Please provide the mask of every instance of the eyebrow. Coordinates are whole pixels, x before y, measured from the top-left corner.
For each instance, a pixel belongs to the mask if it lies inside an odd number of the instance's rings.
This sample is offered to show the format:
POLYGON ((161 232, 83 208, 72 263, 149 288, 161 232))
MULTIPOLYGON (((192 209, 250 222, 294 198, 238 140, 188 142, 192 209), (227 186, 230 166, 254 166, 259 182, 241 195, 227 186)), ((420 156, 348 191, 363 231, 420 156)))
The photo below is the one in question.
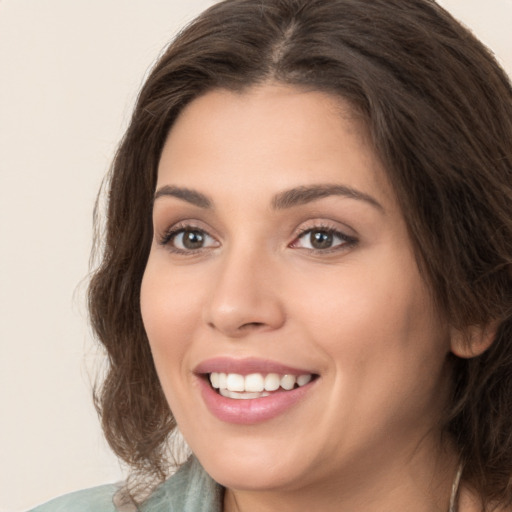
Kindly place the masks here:
MULTIPOLYGON (((385 212, 384 208, 376 199, 369 195, 352 188, 343 185, 323 184, 303 186, 290 189, 279 193, 273 198, 272 203, 273 209, 278 210, 286 209, 306 204, 322 198, 335 195, 363 201, 369 204, 382 212, 385 212)), ((207 196, 195 190, 191 189, 168 185, 165 185, 156 191, 154 201, 160 197, 169 196, 183 200, 201 208, 209 209, 213 207, 213 201, 207 196)))
POLYGON ((335 195, 342 196, 349 198, 363 201, 383 212, 385 212, 384 208, 376 199, 369 195, 352 188, 343 185, 323 184, 318 185, 304 186, 297 187, 277 194, 272 201, 272 205, 274 209, 285 209, 309 203, 322 198, 335 195))
POLYGON ((161 197, 166 196, 176 197, 204 209, 212 208, 213 202, 205 195, 195 190, 174 186, 166 185, 157 190, 154 196, 154 201, 161 197))

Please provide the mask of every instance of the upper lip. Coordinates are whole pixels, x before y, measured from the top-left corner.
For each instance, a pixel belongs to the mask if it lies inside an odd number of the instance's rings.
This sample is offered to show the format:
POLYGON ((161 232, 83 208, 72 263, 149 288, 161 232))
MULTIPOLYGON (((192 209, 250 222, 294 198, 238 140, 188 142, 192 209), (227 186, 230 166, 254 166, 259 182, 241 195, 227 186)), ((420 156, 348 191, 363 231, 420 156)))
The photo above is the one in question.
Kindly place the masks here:
POLYGON ((307 370, 302 368, 296 368, 274 361, 256 358, 246 358, 238 359, 230 357, 216 357, 203 361, 194 368, 194 373, 199 374, 208 374, 213 372, 226 373, 234 373, 242 375, 247 375, 253 373, 258 373, 267 374, 271 373, 297 375, 314 374, 311 370, 307 370))

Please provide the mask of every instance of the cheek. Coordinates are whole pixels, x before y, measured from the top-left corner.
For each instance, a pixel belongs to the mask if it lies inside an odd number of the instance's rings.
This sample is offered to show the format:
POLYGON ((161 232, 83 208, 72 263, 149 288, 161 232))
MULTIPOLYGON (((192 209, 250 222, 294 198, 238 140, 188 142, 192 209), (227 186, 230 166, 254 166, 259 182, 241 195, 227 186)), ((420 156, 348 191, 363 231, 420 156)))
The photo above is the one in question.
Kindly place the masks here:
POLYGON ((198 324, 198 315, 200 300, 199 293, 188 283, 180 283, 175 281, 179 273, 170 274, 158 260, 150 257, 141 285, 141 314, 159 376, 163 386, 166 387, 166 382, 176 374, 176 370, 182 370, 186 351, 193 338, 195 329, 198 324))
POLYGON ((172 338, 172 332, 180 329, 187 324, 191 315, 196 313, 199 300, 199 293, 194 281, 190 281, 185 273, 178 271, 170 271, 165 255, 151 253, 143 277, 141 287, 141 313, 148 337, 157 341, 163 333, 168 339, 172 338))
POLYGON ((303 313, 295 316, 302 319, 302 327, 329 358, 336 377, 335 385, 350 398, 357 397, 361 407, 365 407, 369 410, 378 410, 392 403, 395 409, 400 408, 400 401, 411 397, 424 404, 429 400, 444 380, 445 361, 449 348, 448 330, 435 314, 428 290, 420 276, 412 258, 398 258, 396 254, 381 258, 376 266, 368 265, 343 269, 339 274, 324 277, 310 282, 302 281, 306 289, 319 291, 308 295, 296 291, 290 296, 302 296, 304 300, 295 304, 303 313))
POLYGON ((195 384, 190 371, 190 349, 197 330, 200 299, 198 291, 188 282, 179 282, 180 271, 171 273, 166 269, 165 261, 150 257, 141 285, 141 313, 159 380, 173 415, 179 423, 182 429, 190 430, 188 408, 196 408, 200 405, 194 402, 194 395, 190 396, 190 391, 195 384))
POLYGON ((374 251, 368 251, 339 269, 334 268, 331 274, 327 273, 306 284, 309 289, 317 291, 304 309, 315 311, 316 329, 326 328, 332 331, 331 339, 354 340, 354 349, 388 352, 394 350, 406 353, 408 348, 414 349, 422 339, 426 342, 436 340, 443 326, 434 313, 432 301, 426 285, 419 274, 414 258, 405 246, 400 252, 393 247, 383 247, 379 252, 379 258, 374 257, 374 251))

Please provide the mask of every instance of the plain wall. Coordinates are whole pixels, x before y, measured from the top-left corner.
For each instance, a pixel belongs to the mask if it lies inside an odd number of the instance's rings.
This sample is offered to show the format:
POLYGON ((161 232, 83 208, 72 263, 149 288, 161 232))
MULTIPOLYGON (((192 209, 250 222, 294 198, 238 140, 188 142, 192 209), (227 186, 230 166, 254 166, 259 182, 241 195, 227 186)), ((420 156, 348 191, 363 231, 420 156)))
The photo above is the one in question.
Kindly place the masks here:
MULTIPOLYGON (((18 512, 61 494, 80 488, 121 480, 123 472, 103 440, 91 399, 91 382, 103 359, 98 355, 87 324, 84 295, 92 233, 92 209, 96 194, 128 119, 143 76, 172 34, 212 1, 195 0, 0 0, 0 423, 0 512, 18 512)), ((441 3, 470 27, 494 51, 507 70, 512 74, 512 0, 445 0, 441 3)))

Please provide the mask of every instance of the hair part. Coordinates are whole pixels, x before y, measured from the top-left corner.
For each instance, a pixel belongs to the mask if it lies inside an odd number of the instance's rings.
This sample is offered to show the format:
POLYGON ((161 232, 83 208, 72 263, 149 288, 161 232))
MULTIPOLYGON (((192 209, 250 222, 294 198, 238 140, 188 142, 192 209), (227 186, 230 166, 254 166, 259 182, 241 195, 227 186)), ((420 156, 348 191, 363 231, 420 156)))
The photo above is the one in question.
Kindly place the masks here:
POLYGON ((420 269, 430 286, 438 308, 454 328, 461 329, 498 323, 496 338, 489 351, 472 359, 453 358, 453 391, 442 428, 454 441, 464 464, 463 479, 488 503, 512 504, 512 136, 512 89, 509 79, 486 48, 433 0, 226 0, 212 6, 177 36, 156 64, 141 91, 130 124, 116 154, 110 175, 105 241, 102 260, 90 283, 89 305, 93 330, 108 352, 109 372, 95 398, 109 444, 142 481, 146 476, 161 481, 167 475, 169 464, 167 441, 176 424, 161 389, 142 322, 139 303, 140 287, 152 240, 152 203, 161 151, 171 127, 183 108, 197 97, 216 87, 236 91, 271 81, 325 92, 348 102, 366 123, 373 147, 383 163, 406 220, 420 269))

